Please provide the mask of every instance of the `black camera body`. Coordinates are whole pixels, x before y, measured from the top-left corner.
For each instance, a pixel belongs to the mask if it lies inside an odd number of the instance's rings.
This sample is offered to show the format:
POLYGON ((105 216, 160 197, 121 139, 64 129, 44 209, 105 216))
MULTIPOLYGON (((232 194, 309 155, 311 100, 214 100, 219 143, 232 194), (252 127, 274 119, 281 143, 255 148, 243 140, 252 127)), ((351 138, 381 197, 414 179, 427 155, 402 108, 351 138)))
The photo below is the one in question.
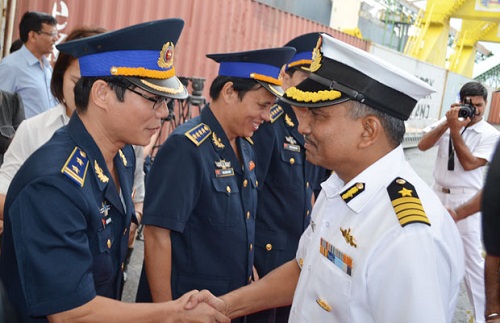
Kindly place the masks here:
POLYGON ((458 114, 459 117, 466 119, 468 118, 473 119, 473 118, 476 114, 476 109, 474 105, 468 104, 461 104, 460 107, 458 114))

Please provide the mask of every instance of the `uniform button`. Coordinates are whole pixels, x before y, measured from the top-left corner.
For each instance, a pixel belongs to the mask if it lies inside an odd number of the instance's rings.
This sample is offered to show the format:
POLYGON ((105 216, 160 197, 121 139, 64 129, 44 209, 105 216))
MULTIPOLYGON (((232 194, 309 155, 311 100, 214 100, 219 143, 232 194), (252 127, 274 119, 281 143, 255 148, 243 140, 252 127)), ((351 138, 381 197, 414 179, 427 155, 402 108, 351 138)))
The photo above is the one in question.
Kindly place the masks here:
POLYGON ((121 266, 121 270, 124 271, 124 263, 122 263, 121 266))
POLYGON ((310 185, 309 182, 306 182, 306 188, 309 188, 310 185))
POLYGON ((111 247, 111 241, 109 238, 107 241, 107 246, 109 250, 111 247))
POLYGON ((246 216, 247 219, 250 219, 250 211, 247 211, 246 216))
POLYGON ((266 249, 267 251, 271 251, 272 249, 272 244, 268 243, 267 245, 266 243, 266 249))
POLYGON ((300 258, 299 261, 299 267, 302 268, 304 263, 304 259, 302 258, 300 258))
POLYGON ((243 182, 243 187, 247 187, 248 185, 248 181, 246 178, 243 182))
POLYGON ((290 158, 290 160, 289 161, 292 166, 295 162, 295 159, 294 158, 290 158))
POLYGON ((325 225, 328 229, 330 224, 329 223, 329 222, 326 222, 325 225))
POLYGON ((127 227, 126 229, 125 227, 124 232, 123 234, 126 235, 127 231, 127 227))
POLYGON ((255 186, 257 187, 259 183, 256 179, 255 186))
POLYGON ((227 185, 226 190, 229 194, 231 192, 231 188, 228 186, 227 185))
POLYGON ((251 252, 253 249, 253 244, 250 244, 249 248, 251 252))
POLYGON ((306 212, 306 217, 309 216, 310 212, 308 209, 306 212))

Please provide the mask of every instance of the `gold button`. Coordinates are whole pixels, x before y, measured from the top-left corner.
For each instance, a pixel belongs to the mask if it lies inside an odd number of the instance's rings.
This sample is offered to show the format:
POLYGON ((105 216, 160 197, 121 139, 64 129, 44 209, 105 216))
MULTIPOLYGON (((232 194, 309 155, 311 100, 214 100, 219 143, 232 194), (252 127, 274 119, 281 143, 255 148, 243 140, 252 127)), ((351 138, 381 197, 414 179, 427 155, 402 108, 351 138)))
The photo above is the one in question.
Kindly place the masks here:
POLYGON ((124 268, 124 263, 122 263, 121 265, 121 269, 123 272, 124 268))
POLYGON ((309 184, 310 186, 309 182, 306 182, 306 188, 309 188, 309 184))
POLYGON ((259 183, 256 179, 255 186, 257 187, 259 183))
POLYGON ((292 166, 295 162, 295 159, 294 158, 290 158, 290 160, 289 161, 292 166))
POLYGON ((301 257, 299 260, 299 267, 302 268, 304 261, 303 257, 302 259, 301 257))
POLYGON ((306 212, 306 217, 309 216, 310 212, 308 209, 306 212))
POLYGON ((127 231, 127 227, 126 229, 125 227, 124 232, 123 234, 126 235, 127 231))
POLYGON ((248 185, 248 181, 246 178, 243 182, 243 187, 247 187, 248 185))
POLYGON ((231 192, 231 188, 228 186, 227 185, 226 190, 229 194, 231 192))
POLYGON ((396 183, 402 185, 406 183, 406 181, 404 179, 400 178, 399 177, 396 181, 396 183))
POLYGON ((331 306, 324 300, 320 298, 319 297, 316 301, 320 306, 321 307, 326 311, 329 312, 331 311, 331 306))
POLYGON ((266 249, 267 251, 271 251, 272 249, 272 244, 268 243, 267 245, 266 243, 266 249))
POLYGON ((107 241, 107 246, 109 250, 111 247, 111 241, 109 238, 107 241))
POLYGON ((250 219, 250 211, 247 211, 246 216, 247 219, 250 219))
POLYGON ((250 244, 250 251, 254 250, 253 249, 253 244, 250 244))

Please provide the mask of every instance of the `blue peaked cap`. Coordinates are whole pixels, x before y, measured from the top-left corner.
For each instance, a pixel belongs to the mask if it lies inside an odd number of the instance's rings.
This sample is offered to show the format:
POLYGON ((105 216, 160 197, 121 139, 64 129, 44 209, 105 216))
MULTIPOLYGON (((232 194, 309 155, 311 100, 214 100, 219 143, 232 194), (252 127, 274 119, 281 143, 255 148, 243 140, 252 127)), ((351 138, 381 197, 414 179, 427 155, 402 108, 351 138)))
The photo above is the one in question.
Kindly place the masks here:
POLYGON ((181 99, 187 97, 187 90, 175 75, 174 61, 175 45, 179 38, 185 22, 181 19, 175 18, 147 22, 89 37, 71 41, 57 45, 57 49, 62 52, 78 58, 82 77, 93 77, 122 76, 137 86, 157 95, 181 99))

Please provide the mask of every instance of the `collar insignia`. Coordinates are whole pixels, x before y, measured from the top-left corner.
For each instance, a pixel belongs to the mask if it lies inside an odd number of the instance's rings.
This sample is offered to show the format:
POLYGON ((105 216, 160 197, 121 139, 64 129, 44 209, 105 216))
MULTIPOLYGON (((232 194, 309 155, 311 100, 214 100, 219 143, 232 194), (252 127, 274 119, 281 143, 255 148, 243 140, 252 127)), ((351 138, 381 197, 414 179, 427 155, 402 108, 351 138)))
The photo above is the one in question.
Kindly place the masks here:
POLYGON ((351 233, 351 229, 344 229, 340 228, 340 230, 346 242, 352 246, 356 248, 357 248, 357 244, 355 238, 349 233, 351 233))
POLYGON ((365 190, 365 184, 363 183, 358 182, 353 185, 349 188, 344 191, 340 194, 341 198, 347 203, 353 199, 365 190))
POLYGON ((212 134, 212 140, 214 144, 217 148, 221 148, 221 149, 225 147, 225 146, 222 142, 222 141, 215 133, 214 131, 212 134))
POLYGON ((157 63, 159 67, 164 68, 169 68, 173 65, 174 57, 174 47, 173 43, 169 42, 168 42, 164 44, 159 56, 158 62, 157 63))
POLYGON ((124 154, 120 148, 119 153, 119 154, 123 162, 124 166, 127 166, 127 160, 124 154))
POLYGON ((73 151, 69 157, 66 161, 60 172, 64 174, 76 183, 82 187, 83 187, 88 167, 88 159, 86 155, 79 147, 75 147, 73 151))
POLYGON ((287 126, 292 127, 296 126, 295 125, 292 120, 288 115, 289 114, 285 114, 285 124, 286 122, 287 126))
POLYGON ((101 182, 106 183, 110 180, 109 179, 105 174, 104 176, 102 168, 98 165, 97 160, 94 161, 94 165, 95 171, 97 176, 101 182))

